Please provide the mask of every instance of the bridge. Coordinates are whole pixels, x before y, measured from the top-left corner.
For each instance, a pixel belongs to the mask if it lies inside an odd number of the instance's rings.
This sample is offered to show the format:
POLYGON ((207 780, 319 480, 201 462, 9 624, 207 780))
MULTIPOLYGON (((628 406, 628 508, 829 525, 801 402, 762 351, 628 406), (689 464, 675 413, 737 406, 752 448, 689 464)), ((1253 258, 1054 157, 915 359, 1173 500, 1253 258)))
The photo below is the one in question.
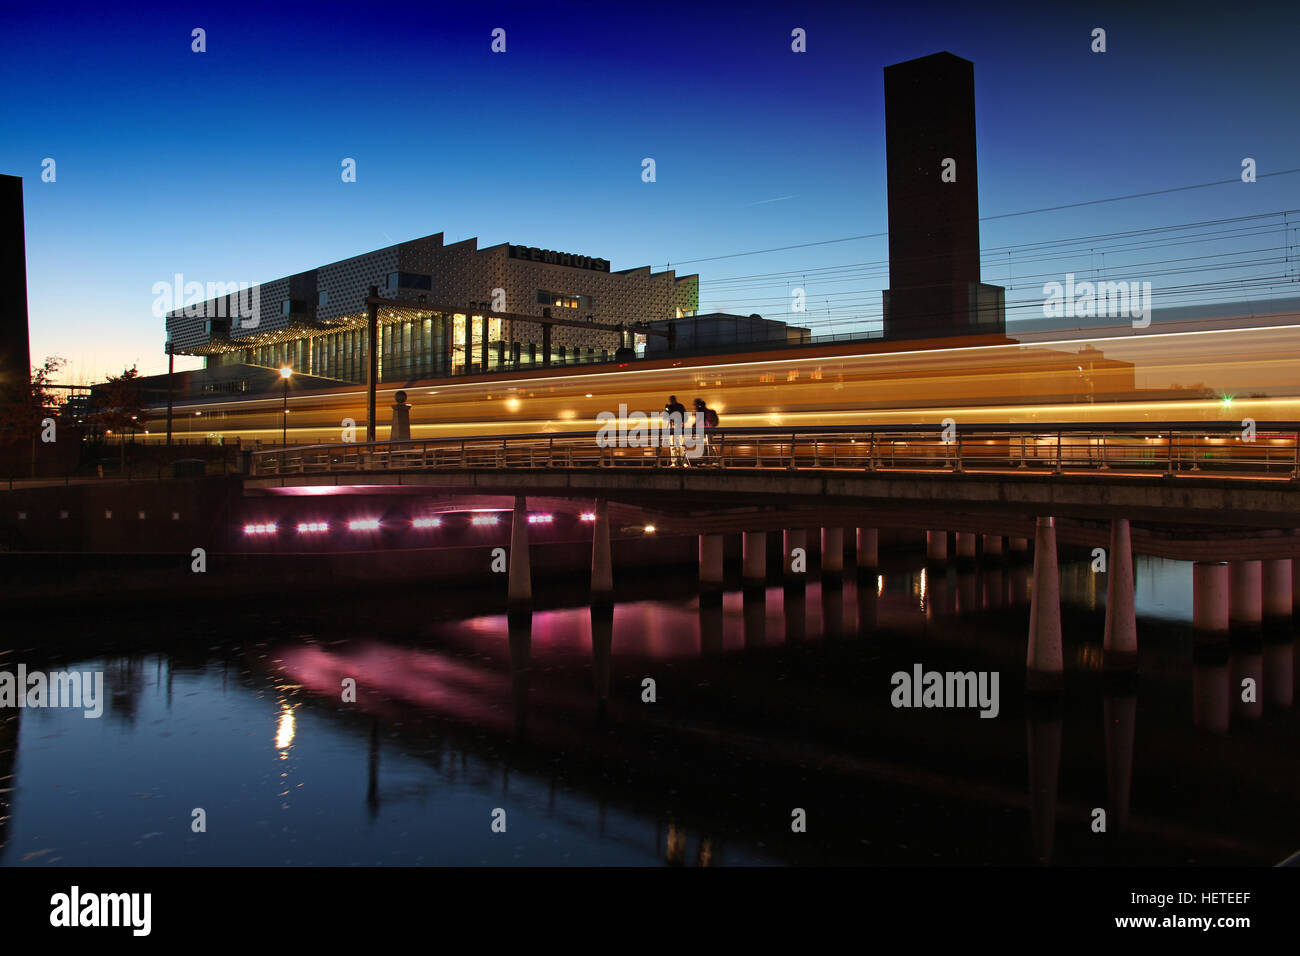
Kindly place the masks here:
POLYGON ((592 601, 607 600, 612 590, 609 503, 634 506, 659 533, 699 535, 700 586, 707 592, 721 588, 725 534, 742 534, 744 581, 754 587, 767 581, 767 534, 782 530, 786 577, 793 582, 792 555, 806 547, 808 529, 820 529, 822 577, 843 573, 846 529, 860 570, 875 572, 879 528, 925 528, 928 561, 946 562, 952 532, 957 562, 998 559, 1008 537, 1011 552, 1034 553, 1033 594, 1027 663, 1030 688, 1051 690, 1062 678, 1057 534, 1067 544, 1103 547, 1108 558, 1105 660, 1111 670, 1134 668, 1137 650, 1132 567, 1133 551, 1194 562, 1194 621, 1200 640, 1225 642, 1230 629, 1256 633, 1292 615, 1293 598, 1300 595, 1300 533, 1300 422, 1271 423, 1254 429, 1221 422, 1087 424, 969 425, 938 425, 714 429, 699 457, 682 459, 667 434, 652 427, 622 433, 617 445, 580 432, 289 447, 250 454, 245 496, 316 494, 457 495, 482 503, 505 502, 512 513, 509 590, 511 608, 525 610, 531 602, 528 497, 566 500, 593 517, 592 601))

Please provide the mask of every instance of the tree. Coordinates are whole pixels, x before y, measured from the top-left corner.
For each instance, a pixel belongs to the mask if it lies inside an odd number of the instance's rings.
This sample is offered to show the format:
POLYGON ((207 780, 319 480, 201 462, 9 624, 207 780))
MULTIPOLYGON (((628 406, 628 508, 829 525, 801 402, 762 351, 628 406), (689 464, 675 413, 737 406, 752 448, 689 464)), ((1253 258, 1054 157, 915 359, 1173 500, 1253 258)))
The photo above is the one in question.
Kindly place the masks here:
POLYGON ((58 399, 50 389, 54 375, 65 363, 64 359, 52 355, 40 366, 33 366, 29 382, 13 382, 0 390, 0 444, 16 444, 29 439, 31 446, 31 473, 35 478, 37 437, 43 429, 43 422, 57 413, 58 399))
POLYGON ((138 369, 134 365, 119 376, 109 376, 104 384, 94 387, 92 402, 94 408, 90 416, 91 421, 104 427, 107 432, 118 431, 121 444, 121 469, 125 472, 125 439, 127 430, 133 433, 145 411, 145 406, 140 394, 138 369))

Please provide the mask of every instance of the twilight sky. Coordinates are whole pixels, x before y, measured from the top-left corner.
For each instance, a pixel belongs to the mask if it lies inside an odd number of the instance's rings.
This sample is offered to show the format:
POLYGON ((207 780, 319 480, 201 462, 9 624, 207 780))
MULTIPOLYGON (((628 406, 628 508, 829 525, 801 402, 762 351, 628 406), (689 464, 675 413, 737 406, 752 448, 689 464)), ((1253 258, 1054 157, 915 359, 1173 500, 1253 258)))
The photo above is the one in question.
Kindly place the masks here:
POLYGON ((442 230, 448 243, 477 235, 482 246, 507 241, 608 258, 614 269, 651 265, 701 273, 702 307, 791 319, 821 332, 846 332, 878 320, 887 249, 883 236, 695 263, 736 253, 882 233, 886 228, 882 68, 944 49, 975 62, 982 217, 1230 179, 1236 183, 983 222, 984 280, 1008 286, 1009 319, 1034 310, 1044 282, 1071 271, 1154 282, 1157 304, 1173 304, 1300 295, 1300 174, 1264 175, 1300 167, 1300 75, 1295 70, 1300 8, 1178 4, 1140 13, 1127 4, 930 5, 917 2, 877 8, 855 3, 356 3, 84 4, 74 3, 10 5, 0 11, 0 172, 24 176, 33 361, 54 353, 69 359, 67 379, 96 378, 136 362, 145 373, 165 370, 163 322, 152 315, 153 285, 179 272, 198 281, 264 281, 442 230), (1115 233, 1235 219, 1138 243, 1115 233), (808 313, 789 315, 789 290, 807 289, 808 313), (1239 182, 1243 157, 1256 159, 1259 181, 1239 182), (1051 261, 1036 243, 1074 239, 1051 261), (206 29, 207 53, 190 52, 194 27, 206 29), (1095 26, 1107 30, 1107 52, 1090 52, 1095 26), (343 158, 357 160, 357 182, 340 181, 343 158), (807 53, 790 51, 795 27, 807 30, 807 53), (491 31, 506 29, 506 53, 491 53, 491 31), (42 160, 56 160, 56 182, 41 182, 42 160), (656 183, 640 178, 645 156, 656 160, 656 183))

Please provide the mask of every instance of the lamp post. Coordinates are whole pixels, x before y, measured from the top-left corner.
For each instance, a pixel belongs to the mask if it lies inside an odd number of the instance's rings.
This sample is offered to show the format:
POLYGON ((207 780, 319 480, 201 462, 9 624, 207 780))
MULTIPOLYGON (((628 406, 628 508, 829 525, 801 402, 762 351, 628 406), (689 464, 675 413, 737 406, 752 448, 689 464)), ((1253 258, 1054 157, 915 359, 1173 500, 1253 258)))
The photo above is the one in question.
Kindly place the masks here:
POLYGON ((287 446, 287 402, 288 398, 289 382, 293 372, 290 366, 286 365, 281 367, 280 372, 283 382, 282 430, 282 446, 287 446))

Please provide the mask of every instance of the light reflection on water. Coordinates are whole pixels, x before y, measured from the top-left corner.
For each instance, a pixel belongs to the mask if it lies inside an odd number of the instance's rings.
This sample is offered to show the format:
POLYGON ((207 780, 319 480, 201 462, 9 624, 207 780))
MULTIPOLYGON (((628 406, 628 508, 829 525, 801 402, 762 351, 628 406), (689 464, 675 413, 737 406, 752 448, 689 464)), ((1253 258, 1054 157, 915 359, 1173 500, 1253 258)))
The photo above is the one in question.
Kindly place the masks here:
POLYGON ((1137 595, 1144 675, 1135 688, 1102 685, 1100 639, 1106 582, 1084 562, 1062 563, 1068 694, 1056 708, 1028 707, 1020 691, 1030 583, 1028 565, 924 569, 903 562, 859 581, 726 593, 711 601, 691 594, 620 603, 608 614, 580 606, 540 611, 523 621, 494 614, 437 622, 418 601, 377 612, 302 607, 267 629, 265 607, 217 623, 185 650, 131 649, 133 622, 95 623, 91 637, 127 650, 58 665, 64 669, 103 669, 110 696, 103 720, 83 720, 79 711, 23 710, 0 726, 0 853, 2 864, 486 864, 715 865, 781 863, 1100 863, 1277 862, 1300 845, 1300 827, 1285 810, 1300 793, 1295 737, 1293 641, 1192 654, 1189 564, 1137 559, 1137 595), (1003 677, 999 719, 950 710, 891 709, 890 674, 916 664, 939 669, 996 669, 1003 677), (1120 831, 1098 840, 1085 823, 1104 792, 1120 831), (1245 703, 1233 691, 1247 677, 1261 688, 1261 697, 1245 703), (789 832, 793 807, 809 811, 809 832, 789 832), (230 634, 282 633, 275 642, 229 640, 230 634), (207 833, 190 830, 195 807, 206 811, 207 833), (506 810, 507 832, 491 833, 492 813, 506 810), (656 701, 644 700, 646 678, 656 684, 656 701))

